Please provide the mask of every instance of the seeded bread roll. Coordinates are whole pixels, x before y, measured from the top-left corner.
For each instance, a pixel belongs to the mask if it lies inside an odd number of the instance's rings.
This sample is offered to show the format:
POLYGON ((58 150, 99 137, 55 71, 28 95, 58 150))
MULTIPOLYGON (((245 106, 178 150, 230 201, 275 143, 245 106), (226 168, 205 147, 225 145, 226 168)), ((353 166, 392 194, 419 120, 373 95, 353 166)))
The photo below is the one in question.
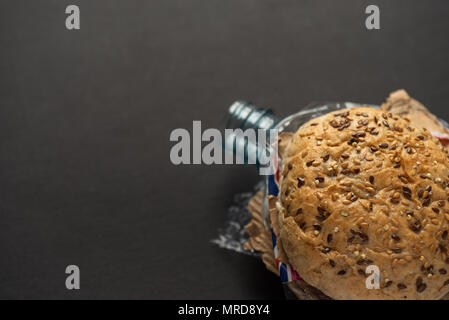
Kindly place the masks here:
POLYGON ((333 299, 439 299, 449 292, 448 232, 449 228, 449 168, 448 155, 439 142, 427 130, 414 128, 408 119, 370 108, 356 108, 345 111, 333 112, 305 123, 294 135, 284 153, 279 195, 277 203, 281 242, 290 262, 304 280, 333 299), (380 289, 367 289, 365 269, 371 265, 377 266, 380 271, 380 289))

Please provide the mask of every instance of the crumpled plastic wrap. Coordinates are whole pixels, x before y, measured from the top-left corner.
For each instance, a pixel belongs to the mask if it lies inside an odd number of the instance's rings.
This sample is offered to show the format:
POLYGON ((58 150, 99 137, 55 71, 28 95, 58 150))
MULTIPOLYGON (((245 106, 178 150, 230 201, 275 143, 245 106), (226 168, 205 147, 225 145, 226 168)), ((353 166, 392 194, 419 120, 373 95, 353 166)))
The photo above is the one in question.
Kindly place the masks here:
POLYGON ((233 204, 228 208, 225 222, 223 227, 218 230, 218 234, 216 239, 211 240, 211 242, 217 245, 221 248, 232 250, 241 253, 257 257, 261 257, 262 253, 246 246, 245 245, 248 241, 250 237, 248 233, 245 229, 245 226, 249 224, 252 218, 252 215, 248 207, 249 202, 258 191, 263 190, 264 186, 262 181, 253 188, 253 190, 248 192, 235 194, 233 197, 233 204))

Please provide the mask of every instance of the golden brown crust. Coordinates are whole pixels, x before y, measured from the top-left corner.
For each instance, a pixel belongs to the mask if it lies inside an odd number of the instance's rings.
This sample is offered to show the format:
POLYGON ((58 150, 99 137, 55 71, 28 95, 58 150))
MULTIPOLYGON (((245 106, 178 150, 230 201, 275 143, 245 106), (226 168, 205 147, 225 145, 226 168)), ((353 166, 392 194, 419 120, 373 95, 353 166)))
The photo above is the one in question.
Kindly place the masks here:
POLYGON ((405 89, 403 89, 392 92, 389 96, 386 102, 382 104, 381 108, 386 112, 390 112, 408 118, 417 128, 425 128, 431 132, 431 133, 448 135, 449 131, 439 122, 438 118, 434 115, 420 102, 410 97, 405 89))
POLYGON ((334 299, 439 299, 449 291, 449 260, 447 256, 449 241, 449 187, 448 157, 440 143, 427 130, 414 128, 406 119, 371 108, 357 108, 331 113, 309 121, 296 132, 285 151, 278 203, 280 239, 290 262, 304 280, 334 299), (366 289, 364 269, 369 265, 379 266, 381 289, 366 289))

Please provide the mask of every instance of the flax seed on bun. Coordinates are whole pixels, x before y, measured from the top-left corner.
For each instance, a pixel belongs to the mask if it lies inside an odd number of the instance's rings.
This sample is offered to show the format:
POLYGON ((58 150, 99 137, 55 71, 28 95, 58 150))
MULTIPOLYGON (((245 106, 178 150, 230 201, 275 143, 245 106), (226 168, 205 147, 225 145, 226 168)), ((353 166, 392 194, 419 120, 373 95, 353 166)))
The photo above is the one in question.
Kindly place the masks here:
POLYGON ((447 153, 439 142, 427 130, 416 128, 405 118, 371 108, 355 108, 331 113, 312 120, 305 124, 292 136, 283 153, 280 189, 277 201, 280 239, 289 261, 307 283, 333 299, 439 299, 449 292, 449 202, 449 162, 447 153), (372 265, 378 267, 380 274, 380 289, 368 289, 366 285, 366 268, 372 265))

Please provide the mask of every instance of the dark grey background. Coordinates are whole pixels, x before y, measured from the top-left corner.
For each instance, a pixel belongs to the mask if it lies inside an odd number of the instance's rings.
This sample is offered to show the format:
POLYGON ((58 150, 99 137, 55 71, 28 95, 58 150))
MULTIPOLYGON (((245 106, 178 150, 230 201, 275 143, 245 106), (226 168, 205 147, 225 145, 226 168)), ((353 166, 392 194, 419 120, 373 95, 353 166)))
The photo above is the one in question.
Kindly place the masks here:
POLYGON ((203 120, 203 127, 216 127, 226 109, 235 99, 248 99, 261 106, 274 108, 279 115, 287 115, 315 100, 346 100, 379 103, 394 89, 405 88, 442 118, 449 119, 449 72, 448 52, 449 4, 448 0, 416 1, 255 0, 103 1, 2 1, 0 10, 0 298, 283 298, 278 280, 256 259, 219 249, 209 243, 223 223, 234 193, 250 190, 258 179, 255 169, 244 166, 173 166, 169 158, 169 133, 176 127, 192 128, 192 120, 203 120), (364 27, 364 8, 372 2, 381 7, 381 30, 368 32, 364 27), (81 31, 68 31, 65 27, 65 6, 78 3, 81 10, 81 31), (65 290, 65 266, 76 263, 81 269, 81 291, 65 290))

